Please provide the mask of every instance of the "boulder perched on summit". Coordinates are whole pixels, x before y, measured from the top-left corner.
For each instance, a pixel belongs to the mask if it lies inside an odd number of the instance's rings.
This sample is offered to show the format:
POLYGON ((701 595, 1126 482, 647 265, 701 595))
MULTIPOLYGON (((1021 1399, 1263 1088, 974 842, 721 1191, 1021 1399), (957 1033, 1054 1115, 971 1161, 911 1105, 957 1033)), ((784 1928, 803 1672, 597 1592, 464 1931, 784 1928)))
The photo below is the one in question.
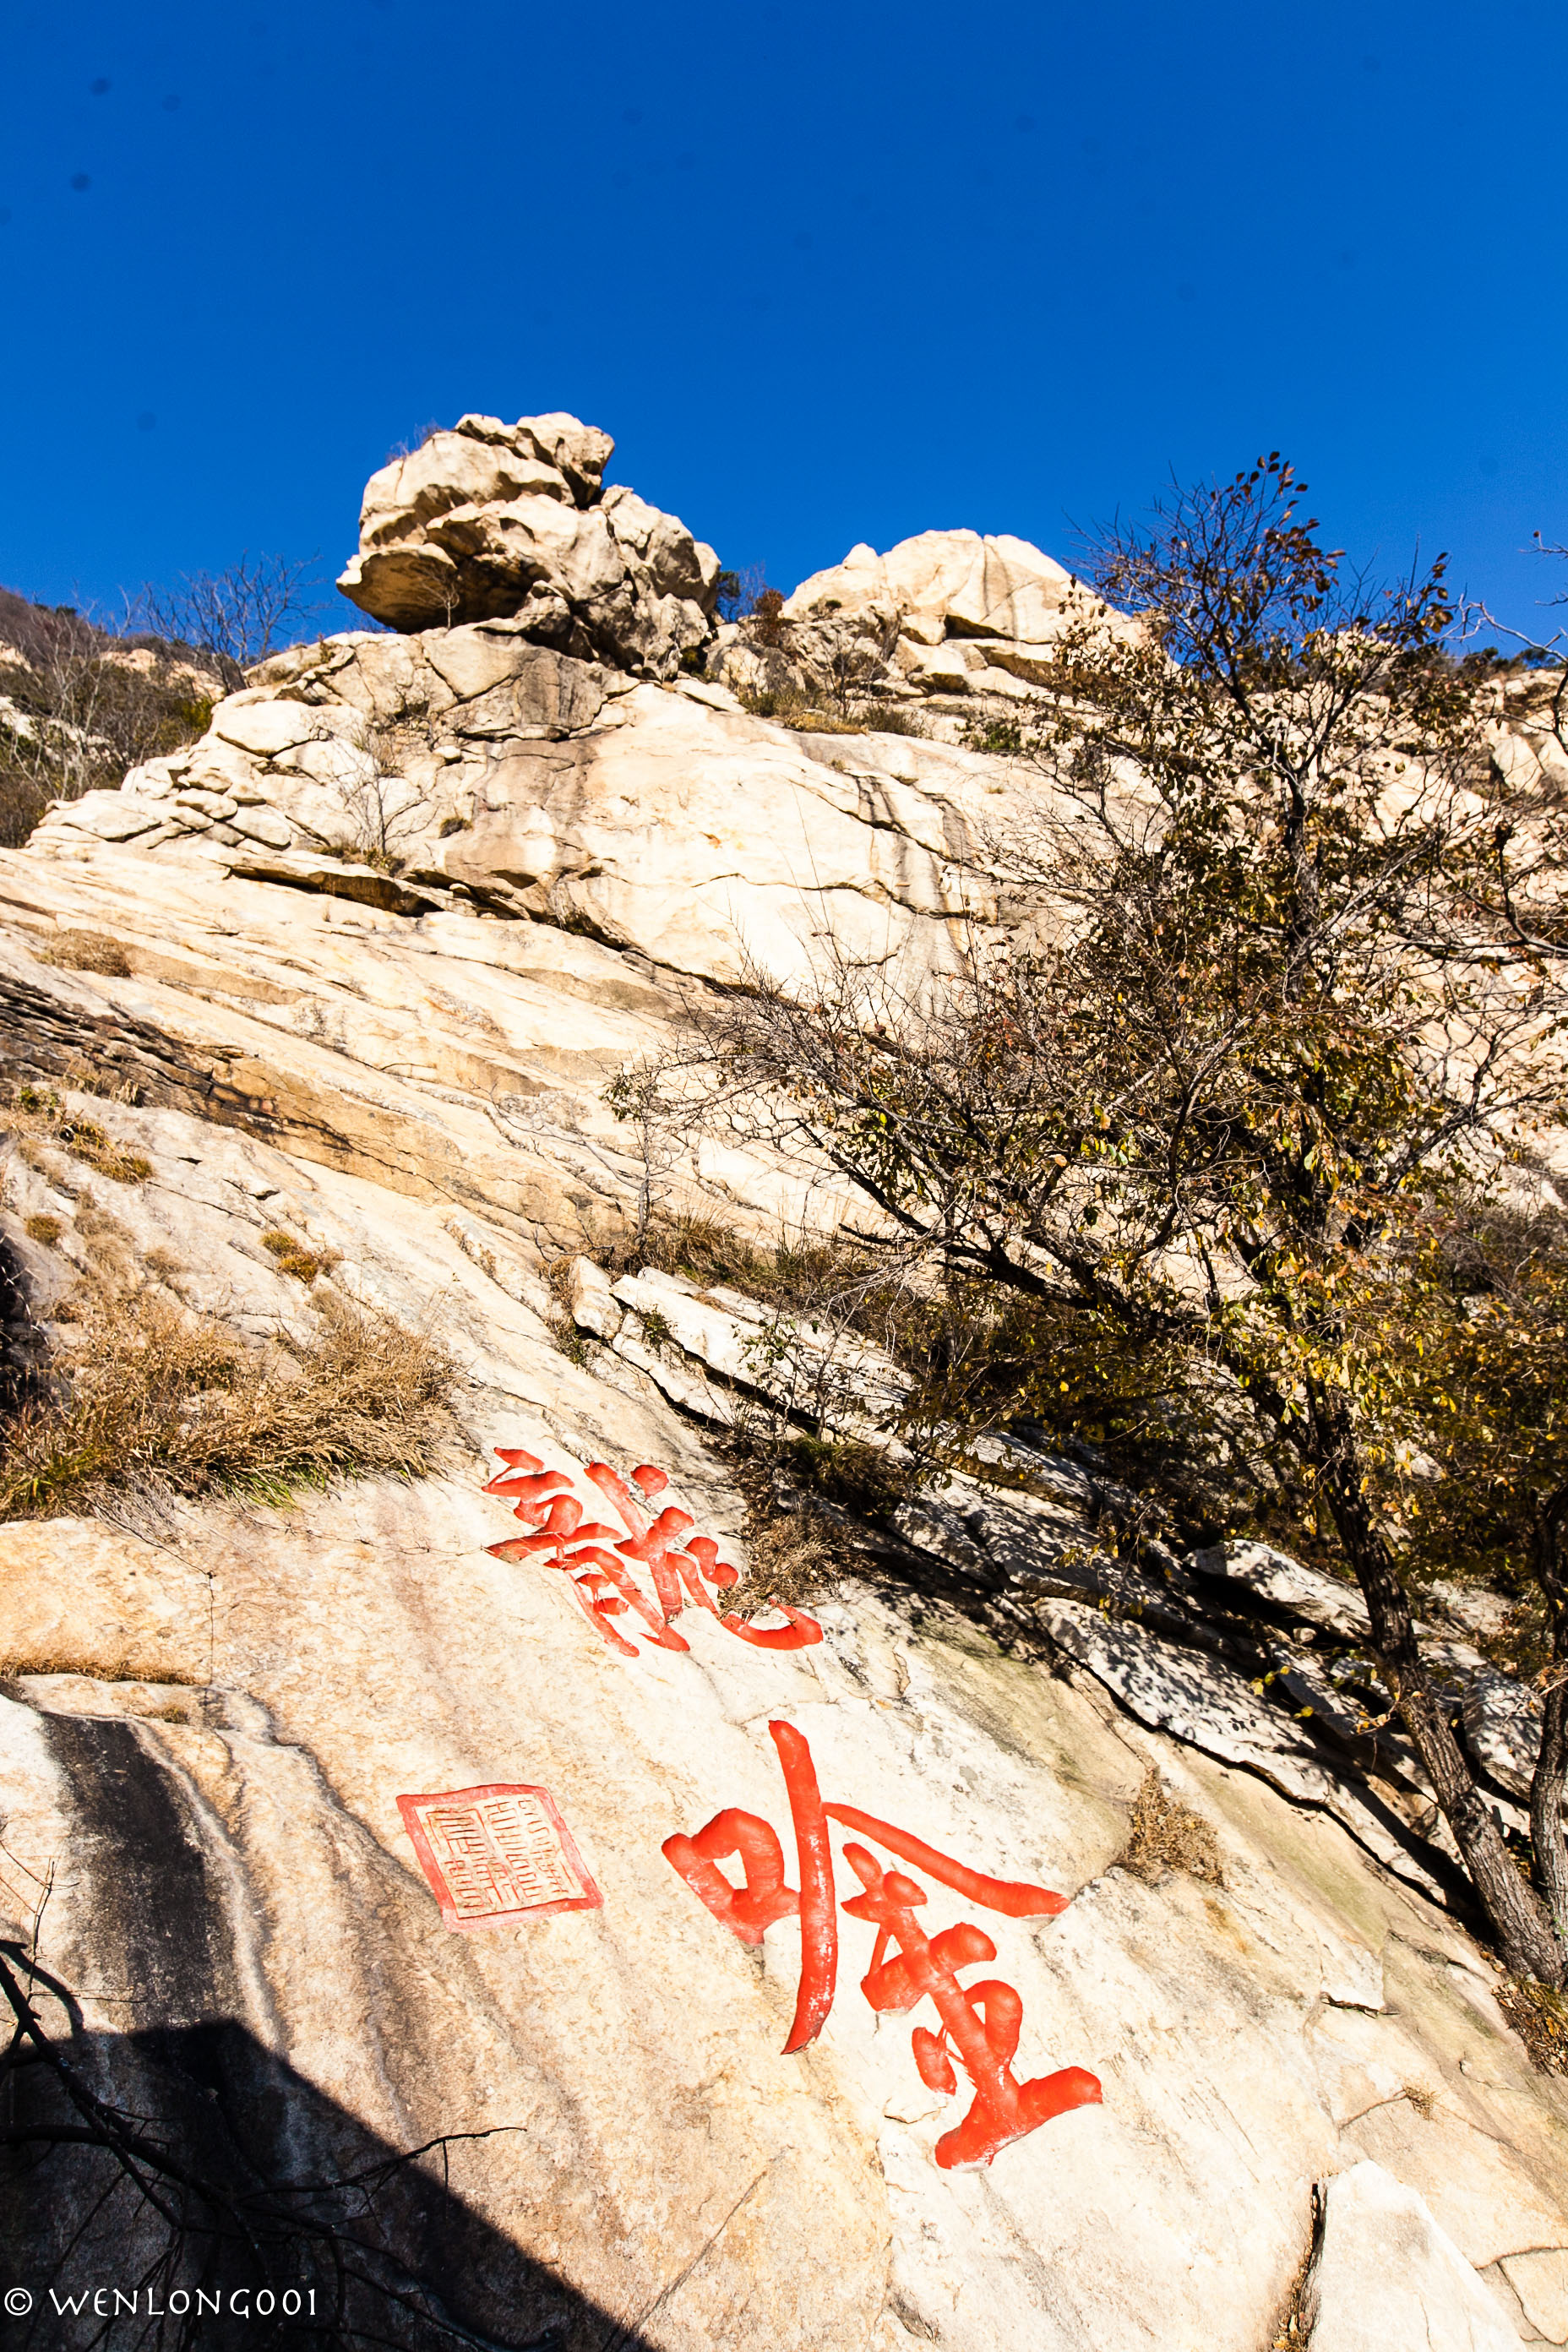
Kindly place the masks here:
POLYGON ((899 543, 883 556, 866 544, 854 546, 840 564, 809 576, 784 604, 784 618, 804 620, 862 611, 871 604, 890 607, 901 616, 901 634, 920 643, 935 644, 947 637, 1046 640, 1058 634, 1078 583, 1062 565, 1026 541, 1011 536, 984 536, 972 530, 929 530, 899 543))
POLYGON ((882 704, 923 699, 940 709, 980 705, 1001 716, 1051 679, 1059 640, 1073 624, 1089 620, 1119 635, 1137 632, 1139 623, 1107 607, 1092 589, 1026 540, 962 530, 923 531, 879 555, 868 543, 854 546, 840 563, 807 577, 758 630, 754 623, 720 630, 707 672, 753 701, 761 695, 842 703, 856 697, 882 704))
POLYGON ((618 484, 605 490, 602 476, 615 446, 609 436, 563 413, 506 422, 471 414, 381 469, 367 484, 361 513, 359 550, 337 582, 343 594, 374 617, 403 632, 498 619, 513 620, 531 640, 643 676, 668 678, 710 635, 720 567, 718 556, 681 524, 618 484))
POLYGON ((1035 682, 1063 630, 1100 601, 1074 575, 1032 543, 1010 535, 984 536, 972 530, 929 530, 899 543, 882 556, 864 543, 854 547, 840 564, 807 577, 784 604, 783 619, 796 624, 880 625, 889 639, 892 672, 922 694, 971 694, 988 690, 1012 698, 1035 682))

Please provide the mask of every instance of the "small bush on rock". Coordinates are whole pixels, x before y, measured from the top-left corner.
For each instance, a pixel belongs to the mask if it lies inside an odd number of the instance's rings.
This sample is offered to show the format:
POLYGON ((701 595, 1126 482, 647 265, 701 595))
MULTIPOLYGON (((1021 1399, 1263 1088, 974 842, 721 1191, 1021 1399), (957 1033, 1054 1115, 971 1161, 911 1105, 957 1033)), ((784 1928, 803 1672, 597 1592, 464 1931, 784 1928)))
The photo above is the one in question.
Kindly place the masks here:
POLYGON ((796 1474, 829 1501, 873 1523, 886 1520, 919 1483, 915 1471, 890 1457, 883 1449, 861 1440, 846 1438, 827 1439, 803 1433, 788 1441, 784 1450, 796 1474))
POLYGON ((1148 1881, 1155 1881, 1167 1869, 1177 1869, 1216 1885, 1224 1885, 1223 1871, 1217 1841, 1210 1824, 1174 1796, 1152 1767, 1146 1773, 1134 1801, 1128 1842, 1118 1859, 1120 1866, 1148 1881))
POLYGON ((987 718, 976 716, 965 719, 961 729, 960 740, 964 749, 996 756, 1023 757, 1029 748, 1023 728, 1015 717, 987 718))
POLYGON ((119 1182, 140 1183, 153 1174, 152 1163, 142 1154, 125 1149, 114 1141, 97 1122, 71 1110, 53 1091, 24 1083, 16 1089, 14 1107, 7 1114, 4 1124, 37 1143, 54 1141, 99 1173, 119 1182))
POLYGON ((327 1296, 318 1328, 306 1338, 282 1333, 272 1347, 255 1347, 213 1317, 191 1313, 157 1290, 123 1285, 113 1268, 89 1276, 68 1302, 69 1350, 55 1361, 52 1396, 24 1408, 0 1433, 0 1521, 94 1510, 130 1494, 237 1492, 276 1503, 299 1486, 323 1485, 332 1476, 385 1473, 417 1476, 435 1466, 454 1428, 447 1400, 454 1370, 447 1350, 432 1337, 327 1296))
POLYGON ((56 967, 91 971, 113 977, 128 977, 132 969, 123 946, 112 937, 96 930, 66 930, 58 932, 40 951, 40 960, 56 967))
POLYGON ((281 1228, 262 1233, 261 1244, 273 1255, 280 1271, 308 1286, 339 1262, 339 1253, 325 1249, 311 1251, 281 1228))

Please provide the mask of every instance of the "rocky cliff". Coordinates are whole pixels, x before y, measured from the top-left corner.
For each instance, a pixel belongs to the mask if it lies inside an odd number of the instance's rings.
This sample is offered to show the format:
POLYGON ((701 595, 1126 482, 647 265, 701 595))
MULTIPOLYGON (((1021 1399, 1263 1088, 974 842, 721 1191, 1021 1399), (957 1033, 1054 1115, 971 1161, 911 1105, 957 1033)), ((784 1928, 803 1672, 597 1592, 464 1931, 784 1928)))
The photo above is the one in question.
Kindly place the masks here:
MULTIPOLYGON (((346 2262, 347 2323, 396 2343, 844 2352, 933 2343, 962 2352, 1209 2352, 1568 2343, 1568 2093, 1521 2041, 1413 1754, 1380 1714, 1355 1591, 1257 1545, 1121 1570, 1097 1551, 1092 1473, 1021 1444, 984 1480, 930 1486, 868 1517, 759 1486, 746 1433, 821 1417, 884 1443, 901 1376, 864 1336, 825 1333, 755 1286, 637 1255, 647 1203, 758 1246, 837 1223, 832 1182, 709 1130, 640 1140, 605 1090, 670 1039, 694 993, 810 970, 824 943, 939 972, 960 925, 1015 920, 984 845, 1026 788, 1008 761, 951 739, 958 698, 1024 688, 1075 586, 1024 542, 942 532, 804 583, 778 623, 798 675, 854 630, 876 650, 871 702, 922 710, 926 733, 788 728, 744 706, 779 645, 710 619, 717 565, 676 521, 603 482, 606 436, 557 417, 462 422, 371 482, 346 591, 398 633, 342 635, 274 658, 217 708, 204 740, 52 812, 25 849, 0 855, 0 1064, 10 1087, 0 1264, 9 1403, 26 1409, 86 1331, 208 1334, 179 1410, 195 1433, 249 1380, 296 1381, 325 1330, 399 1329, 442 1351, 446 1431, 420 1474, 215 1482, 73 1469, 0 1530, 0 1896, 48 2060, 18 2092, 22 2118, 151 2116, 212 2192, 180 2239, 125 2185, 100 2208, 103 2130, 29 2174, 7 2224, 11 2272, 37 2299, 16 2340, 85 2345, 96 2321, 50 2304, 60 2291, 266 2292, 325 2294, 346 2262), (211 2220, 213 2182, 246 2219, 250 2252, 211 2220)), ((1433 1629, 1496 1807, 1518 1807, 1531 1757, 1531 1696, 1486 1664, 1484 1610, 1436 1594, 1433 1629)), ((1545 757, 1522 709, 1501 755, 1545 757)))

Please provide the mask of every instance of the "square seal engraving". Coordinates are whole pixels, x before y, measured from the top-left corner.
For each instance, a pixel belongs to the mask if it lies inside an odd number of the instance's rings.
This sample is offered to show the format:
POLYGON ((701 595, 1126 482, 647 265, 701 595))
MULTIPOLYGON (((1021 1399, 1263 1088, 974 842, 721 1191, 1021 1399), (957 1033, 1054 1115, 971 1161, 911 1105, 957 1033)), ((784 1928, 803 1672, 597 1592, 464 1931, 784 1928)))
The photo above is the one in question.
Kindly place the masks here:
POLYGON ((470 1930, 573 1909, 600 1907, 603 1900, 551 1795, 544 1788, 512 1784, 490 1784, 439 1793, 397 1796, 398 1810, 448 1927, 470 1930))

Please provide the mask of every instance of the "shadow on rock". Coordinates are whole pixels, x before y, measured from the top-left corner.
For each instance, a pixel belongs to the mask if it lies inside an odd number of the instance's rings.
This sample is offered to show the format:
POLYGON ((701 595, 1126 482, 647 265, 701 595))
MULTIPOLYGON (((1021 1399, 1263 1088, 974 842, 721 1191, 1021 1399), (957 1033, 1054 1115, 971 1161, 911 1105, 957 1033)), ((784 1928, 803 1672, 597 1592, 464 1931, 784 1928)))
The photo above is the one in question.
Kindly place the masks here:
POLYGON ((594 2352, 612 2341, 632 2352, 642 2343, 474 2213, 451 2185, 468 2134, 410 2151, 390 2147, 232 2021, 123 2035, 82 2031, 68 1990, 30 1973, 12 1948, 5 1969, 13 2006, 30 2011, 0 2075, 0 2265, 34 2294, 31 2316, 9 2321, 6 2342, 38 2352, 84 2352, 88 2346, 163 2352, 288 2346, 338 2347, 490 2347, 490 2352, 594 2352))

